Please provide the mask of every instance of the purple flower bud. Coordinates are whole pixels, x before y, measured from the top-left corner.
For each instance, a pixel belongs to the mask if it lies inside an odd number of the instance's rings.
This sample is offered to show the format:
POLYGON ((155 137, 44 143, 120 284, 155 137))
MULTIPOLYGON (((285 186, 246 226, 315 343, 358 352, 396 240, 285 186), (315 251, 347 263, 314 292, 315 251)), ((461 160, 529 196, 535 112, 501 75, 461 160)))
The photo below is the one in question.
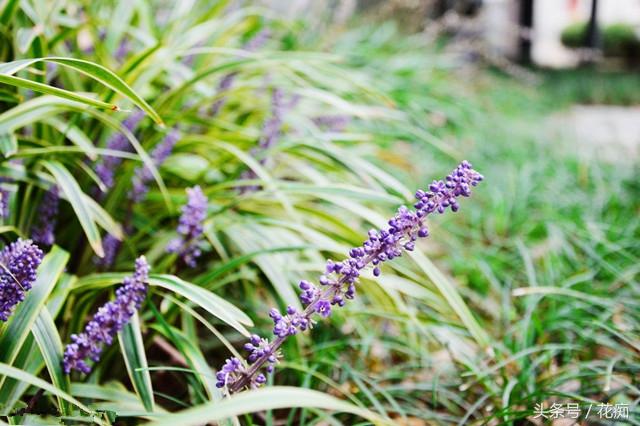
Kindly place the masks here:
POLYGON ((261 339, 258 335, 254 334, 250 336, 250 342, 254 345, 258 345, 260 343, 261 339))
POLYGON ((216 374, 217 383, 215 387, 222 388, 229 382, 233 382, 236 377, 244 370, 242 364, 238 358, 233 358, 227 359, 221 370, 216 374))
POLYGON ((307 281, 302 280, 299 285, 299 286, 303 291, 300 296, 300 299, 304 305, 308 305, 312 303, 320 297, 320 290, 315 286, 307 281))
POLYGON ((276 308, 272 308, 269 312, 269 316, 274 320, 278 320, 282 318, 282 316, 280 313, 276 308))
POLYGON ((308 290, 312 288, 312 284, 305 280, 301 280, 299 284, 300 289, 304 290, 308 290))
POLYGON ((141 305, 146 296, 149 268, 145 256, 140 256, 135 263, 135 271, 133 276, 124 278, 123 285, 116 290, 116 299, 107 303, 98 309, 92 320, 87 324, 83 332, 77 335, 71 335, 71 343, 66 346, 63 359, 63 369, 68 375, 72 369, 88 374, 92 369, 87 363, 87 358, 97 363, 105 345, 111 345, 116 335, 130 320, 141 305))
POLYGON ((286 310, 287 314, 283 316, 277 310, 273 309, 270 312, 270 316, 274 322, 273 334, 279 337, 285 337, 289 335, 293 335, 298 333, 298 331, 304 331, 309 327, 310 323, 309 319, 302 313, 297 311, 294 307, 288 306, 286 310))
POLYGON ((27 291, 29 291, 36 279, 36 271, 41 262, 43 257, 43 253, 37 245, 33 244, 31 240, 25 240, 19 239, 5 247, 0 253, 0 321, 7 321, 12 312, 13 307, 24 300, 27 291))

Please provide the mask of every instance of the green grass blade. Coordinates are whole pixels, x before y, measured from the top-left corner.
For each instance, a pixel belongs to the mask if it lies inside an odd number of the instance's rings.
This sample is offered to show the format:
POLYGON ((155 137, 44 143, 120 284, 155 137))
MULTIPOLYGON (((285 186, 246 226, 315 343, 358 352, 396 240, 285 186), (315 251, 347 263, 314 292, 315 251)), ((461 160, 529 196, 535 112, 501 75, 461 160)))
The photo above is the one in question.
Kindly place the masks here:
POLYGON ((160 325, 154 324, 151 326, 160 333, 176 347, 185 358, 190 368, 185 369, 194 375, 193 379, 197 382, 201 384, 207 395, 207 397, 201 392, 197 391, 195 392, 200 393, 203 400, 219 400, 223 397, 220 391, 216 386, 216 381, 215 374, 201 350, 197 342, 192 340, 180 330, 165 323, 160 325))
POLYGON ((11 133, 2 133, 0 136, 0 153, 5 157, 9 157, 16 153, 18 145, 17 140, 15 134, 11 133))
POLYGON ((242 311, 229 302, 214 294, 191 283, 184 281, 177 277, 169 275, 150 275, 149 284, 164 288, 182 296, 204 309, 208 312, 231 326, 244 335, 248 337, 249 333, 243 325, 253 326, 253 324, 250 318, 242 311))
POLYGON ((97 153, 92 141, 85 133, 76 126, 59 119, 51 117, 43 121, 56 129, 77 146, 82 149, 85 154, 92 160, 97 160, 97 153))
POLYGON ((119 77, 115 73, 100 65, 87 61, 71 58, 44 58, 44 60, 54 62, 74 69, 82 73, 99 81, 106 86, 126 97, 132 100, 136 105, 149 114, 150 117, 158 124, 163 125, 163 121, 155 110, 141 97, 119 77))
MULTIPOLYGON (((249 326, 253 326, 252 320, 241 310, 226 300, 207 290, 172 275, 156 274, 151 274, 149 280, 149 285, 163 288, 184 297, 195 305, 200 307, 245 335, 249 335, 243 324, 249 326)), ((115 273, 102 273, 89 275, 80 278, 74 285, 73 290, 80 290, 98 289, 103 288, 121 283, 127 274, 115 273)))
POLYGON ((0 74, 0 83, 6 84, 32 90, 39 93, 52 95, 69 100, 75 101, 99 108, 107 109, 115 111, 119 110, 117 105, 107 103, 73 92, 44 84, 21 78, 4 74, 0 74))
POLYGON ((149 412, 154 412, 154 405, 153 390, 141 331, 139 317, 136 313, 118 335, 120 346, 125 362, 130 379, 146 410, 149 412))
POLYGON ((60 187, 74 211, 85 233, 90 244, 97 256, 103 257, 104 253, 99 232, 90 209, 85 200, 85 195, 71 173, 60 163, 45 161, 43 163, 50 172, 60 187))
POLYGON ((392 424, 391 421, 385 419, 367 409, 351 404, 324 393, 308 389, 275 386, 266 388, 244 392, 218 402, 209 403, 164 417, 157 421, 150 424, 154 426, 172 426, 178 424, 182 426, 197 425, 216 422, 235 416, 267 410, 293 407, 322 409, 350 413, 366 419, 375 424, 392 424))
POLYGON ((99 204, 94 199, 84 193, 83 198, 91 213, 96 223, 106 231, 120 240, 124 239, 124 234, 121 225, 113 219, 109 213, 99 204))
MULTIPOLYGON (((0 77, 12 77, 11 75, 35 63, 42 61, 56 63, 73 69, 98 81, 107 87, 128 98, 143 110, 149 114, 156 123, 163 125, 163 121, 155 110, 125 82, 113 72, 102 66, 92 62, 73 58, 53 57, 48 57, 44 58, 39 58, 15 61, 0 65, 0 77)), ((117 110, 119 108, 115 105, 110 105, 109 109, 117 110)), ((111 104, 101 103, 105 105, 111 104)))
MULTIPOLYGON (((37 345, 31 333, 21 346, 20 350, 12 364, 16 368, 33 375, 38 375, 45 365, 41 352, 37 349, 37 345)), ((0 406, 7 410, 11 410, 15 407, 17 403, 30 386, 25 382, 21 382, 12 378, 5 379, 0 376, 0 380, 4 380, 0 388, 0 406)))
MULTIPOLYGON (((92 415, 96 415, 91 409, 83 404, 72 396, 49 383, 33 375, 11 366, 4 363, 0 363, 0 374, 4 375, 4 376, 13 378, 19 381, 28 383, 34 386, 42 389, 56 396, 69 402, 83 411, 92 415)), ((99 424, 105 424, 98 418, 94 416, 93 421, 99 424)))
POLYGON ((48 96, 44 95, 24 102, 0 114, 0 131, 5 132, 9 132, 32 123, 69 110, 78 110, 89 109, 84 105, 77 102, 59 98, 54 96, 48 96))
POLYGON ((475 318, 457 290, 445 275, 421 252, 417 250, 409 253, 411 257, 416 263, 427 275, 438 289, 472 336, 480 346, 491 354, 493 353, 488 335, 475 318))
POLYGON ((0 13, 0 24, 5 27, 12 19, 13 16, 19 5, 19 0, 8 0, 4 3, 3 1, 2 10, 0 13))
MULTIPOLYGON (((63 348, 61 340, 52 317, 47 309, 42 309, 39 314, 34 324, 32 332, 45 362, 50 377, 53 385, 65 392, 69 392, 69 378, 64 373, 62 369, 63 348)), ((60 412, 64 415, 71 415, 71 408, 68 402, 58 395, 58 401, 60 412)))

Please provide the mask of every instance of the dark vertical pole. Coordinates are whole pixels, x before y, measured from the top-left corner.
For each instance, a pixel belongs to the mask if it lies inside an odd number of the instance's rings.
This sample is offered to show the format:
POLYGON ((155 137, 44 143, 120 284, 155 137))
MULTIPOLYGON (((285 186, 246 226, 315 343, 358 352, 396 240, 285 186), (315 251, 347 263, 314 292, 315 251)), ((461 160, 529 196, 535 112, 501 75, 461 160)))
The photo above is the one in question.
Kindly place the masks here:
POLYGON ((518 36, 519 40, 519 61, 523 64, 531 64, 531 45, 532 45, 530 36, 532 32, 533 24, 534 0, 520 0, 519 17, 519 32, 518 36))
POLYGON ((592 0, 591 7, 591 12, 587 30, 587 47, 594 49, 598 46, 599 38, 597 22, 597 8, 598 0, 592 0))

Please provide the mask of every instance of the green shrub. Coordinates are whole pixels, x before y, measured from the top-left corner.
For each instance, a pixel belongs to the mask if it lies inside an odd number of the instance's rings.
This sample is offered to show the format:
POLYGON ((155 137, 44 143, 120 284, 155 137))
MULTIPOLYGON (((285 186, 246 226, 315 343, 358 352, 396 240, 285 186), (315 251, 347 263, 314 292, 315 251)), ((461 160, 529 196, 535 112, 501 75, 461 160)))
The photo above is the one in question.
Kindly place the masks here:
POLYGON ((576 48, 585 47, 586 43, 588 23, 584 22, 575 23, 568 26, 562 31, 561 36, 561 41, 563 45, 569 48, 576 48))
POLYGON ((632 57, 640 53, 640 41, 633 27, 627 24, 613 24, 604 28, 602 36, 602 43, 603 51, 606 56, 613 56, 632 57))
MULTIPOLYGON (((627 24, 618 23, 603 27, 601 31, 601 44, 604 55, 608 57, 623 57, 630 58, 640 54, 640 41, 633 27, 627 24)), ((572 49, 586 47, 588 26, 587 21, 568 25, 561 34, 561 41, 564 46, 572 49)))

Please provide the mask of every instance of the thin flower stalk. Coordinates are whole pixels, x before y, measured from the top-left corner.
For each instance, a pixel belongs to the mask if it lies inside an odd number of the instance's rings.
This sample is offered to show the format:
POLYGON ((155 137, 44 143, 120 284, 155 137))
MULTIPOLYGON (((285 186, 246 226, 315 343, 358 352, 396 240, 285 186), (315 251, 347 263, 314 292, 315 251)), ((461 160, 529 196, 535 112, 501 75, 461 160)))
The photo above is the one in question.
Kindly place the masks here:
POLYGON ((217 386, 221 388, 226 387, 229 393, 235 393, 245 388, 256 388, 267 381, 263 372, 272 373, 280 355, 279 349, 288 337, 313 327, 316 315, 325 318, 331 315, 333 307, 340 307, 356 295, 356 284, 361 272, 367 268, 372 268, 373 275, 377 277, 381 274, 380 264, 401 256, 406 251, 414 251, 417 238, 423 238, 430 235, 424 220, 431 214, 442 214, 448 209, 454 212, 459 210, 458 197, 470 197, 472 188, 484 178, 464 160, 455 170, 442 181, 434 181, 427 190, 418 190, 415 195, 417 200, 412 210, 404 206, 399 208, 395 216, 388 221, 388 227, 380 230, 370 230, 366 241, 359 247, 351 249, 348 258, 339 262, 327 260, 325 274, 320 277, 318 286, 305 280, 301 281, 299 285, 301 292, 300 299, 305 307, 302 312, 289 305, 284 316, 276 309, 272 309, 269 314, 274 323, 273 333, 275 337, 273 341, 254 335, 244 347, 249 353, 246 362, 235 358, 229 358, 217 374, 217 386))

